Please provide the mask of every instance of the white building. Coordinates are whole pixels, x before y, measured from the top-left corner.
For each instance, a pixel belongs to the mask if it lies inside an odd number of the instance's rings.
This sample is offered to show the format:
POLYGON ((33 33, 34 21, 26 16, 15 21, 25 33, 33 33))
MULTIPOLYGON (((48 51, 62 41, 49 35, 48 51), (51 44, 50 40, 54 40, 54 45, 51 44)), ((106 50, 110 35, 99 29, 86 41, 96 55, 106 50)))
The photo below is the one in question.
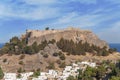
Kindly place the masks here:
MULTIPOLYGON (((92 68, 96 67, 96 63, 88 62, 80 62, 76 64, 74 63, 73 62, 72 66, 66 66, 64 70, 61 72, 54 70, 50 70, 47 72, 41 72, 41 74, 37 77, 39 78, 32 78, 32 80, 52 80, 56 78, 58 79, 56 80, 66 80, 70 75, 76 77, 79 73, 78 74, 78 69, 86 70, 85 69, 87 68, 85 67, 83 69, 81 65, 85 66, 84 65, 87 66, 94 67, 92 68)), ((18 75, 15 73, 5 73, 4 80, 28 80, 28 79, 32 74, 33 76, 33 72, 28 72, 30 73, 21 73, 21 78, 17 78, 16 76, 18 75)))
POLYGON ((16 80, 16 73, 4 73, 4 79, 7 80, 16 80))
POLYGON ((80 62, 77 64, 83 65, 87 65, 94 68, 95 66, 96 68, 96 63, 88 62, 81 62, 80 64, 80 62))

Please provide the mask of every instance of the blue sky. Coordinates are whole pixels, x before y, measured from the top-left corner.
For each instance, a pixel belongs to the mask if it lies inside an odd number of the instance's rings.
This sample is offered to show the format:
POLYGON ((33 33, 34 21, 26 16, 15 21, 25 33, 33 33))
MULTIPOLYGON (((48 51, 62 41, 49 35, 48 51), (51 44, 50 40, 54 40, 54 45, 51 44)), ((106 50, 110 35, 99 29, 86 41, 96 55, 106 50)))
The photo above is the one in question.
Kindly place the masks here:
POLYGON ((72 26, 83 29, 87 29, 91 30, 96 34, 102 39, 107 41, 109 43, 120 43, 120 0, 0 0, 0 43, 4 43, 8 41, 12 36, 19 36, 23 33, 25 33, 25 30, 28 29, 42 29, 42 30, 46 27, 48 27, 58 29, 62 29, 67 27, 72 26))

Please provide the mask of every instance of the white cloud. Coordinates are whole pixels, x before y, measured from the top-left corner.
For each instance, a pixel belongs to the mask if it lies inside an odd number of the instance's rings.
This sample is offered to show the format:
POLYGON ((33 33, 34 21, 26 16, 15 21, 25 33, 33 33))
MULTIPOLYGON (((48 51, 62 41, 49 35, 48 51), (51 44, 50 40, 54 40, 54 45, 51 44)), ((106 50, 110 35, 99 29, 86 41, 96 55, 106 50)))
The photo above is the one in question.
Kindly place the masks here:
POLYGON ((109 42, 110 43, 120 43, 120 33, 119 35, 120 31, 119 32, 120 28, 120 21, 114 23, 110 26, 107 26, 110 28, 106 28, 100 32, 98 32, 98 35, 103 39, 109 42))
MULTIPOLYGON (((94 8, 88 5, 91 4, 97 4, 97 0, 15 0, 15 2, 11 3, 11 0, 6 0, 5 2, 1 0, 0 3, 0 18, 1 22, 0 25, 2 25, 2 20, 7 19, 13 20, 16 19, 29 20, 33 21, 33 25, 36 23, 40 25, 40 27, 43 26, 47 26, 45 25, 60 27, 72 26, 92 29, 95 28, 97 27, 95 26, 101 26, 101 29, 103 26, 101 25, 105 25, 107 26, 112 23, 104 23, 107 22, 119 19, 119 16, 120 12, 118 7, 109 5, 114 4, 120 3, 120 1, 118 0, 106 0, 112 3, 110 4, 106 4, 103 0, 103 5, 100 3, 99 2, 100 6, 95 5, 95 8, 94 8), (45 22, 43 23, 39 22, 35 22, 35 20, 45 20, 45 22), (75 3, 81 3, 85 5, 83 5, 77 4, 75 3), (69 4, 73 2, 75 4, 69 4), (47 20, 50 19, 52 20, 48 20, 50 21, 47 20), (54 18, 52 19, 50 18, 54 18)), ((101 37, 102 38, 110 42, 120 42, 119 34, 115 34, 115 37, 111 32, 115 33, 119 33, 120 21, 114 24, 114 25, 107 27, 107 29, 102 32, 98 33, 101 37)), ((100 31, 97 29, 96 29, 96 30, 100 31)))
POLYGON ((53 8, 45 7, 44 8, 40 8, 36 9, 31 12, 21 14, 19 17, 22 18, 27 19, 30 20, 28 19, 37 20, 41 20, 51 18, 57 17, 59 14, 59 12, 57 8, 53 8))
POLYGON ((76 1, 81 3, 84 4, 96 4, 97 2, 97 0, 70 0, 75 2, 76 2, 76 1))
POLYGON ((84 28, 95 27, 99 25, 101 24, 99 23, 103 23, 103 22, 108 20, 113 19, 114 16, 109 16, 101 14, 96 14, 96 12, 94 13, 86 14, 82 15, 74 12, 70 13, 69 13, 57 19, 59 20, 55 21, 57 22, 52 25, 64 25, 73 26, 71 25, 78 26, 84 28))
POLYGON ((120 0, 106 0, 107 2, 111 2, 113 4, 120 4, 120 0))
POLYGON ((99 22, 103 20, 101 19, 102 20, 99 19, 97 20, 98 17, 101 17, 101 15, 89 14, 83 14, 85 15, 78 14, 74 12, 70 12, 72 13, 69 13, 65 15, 61 16, 63 17, 57 18, 59 19, 55 22, 57 23, 53 23, 57 25, 64 24, 72 25, 73 23, 73 25, 76 24, 78 26, 86 27, 93 26, 97 25, 99 22))
POLYGON ((26 3, 26 4, 35 5, 43 5, 48 4, 46 5, 52 4, 57 2, 57 0, 20 0, 22 1, 26 3))
POLYGON ((0 9, 1 11, 0 11, 0 18, 4 19, 4 18, 13 16, 15 13, 12 12, 12 7, 11 6, 5 5, 4 4, 0 4, 0 9), (12 12, 12 13, 11 12, 12 12))
MULTIPOLYGON (((45 19, 54 18, 58 16, 59 16, 60 12, 59 13, 59 8, 57 8, 46 6, 39 6, 34 8, 27 6, 23 6, 13 5, 9 5, 6 3, 4 4, 0 4, 0 11, 1 9, 0 14, 0 19, 14 19, 15 18, 16 19, 21 18, 19 19, 34 20, 41 20, 45 19)), ((44 1, 42 2, 46 3, 44 1)), ((38 1, 40 0, 35 0, 38 1)), ((46 1, 48 0, 45 0, 46 1)))
MULTIPOLYGON (((58 0, 18 0, 18 2, 17 0, 18 4, 14 4, 14 5, 10 3, 1 3, 0 6, 0 19, 15 19, 17 18, 29 20, 41 20, 46 19, 59 17, 63 15, 65 15, 63 14, 65 13, 60 11, 64 8, 60 7, 53 7, 53 5, 55 5, 59 2, 63 3, 64 5, 64 1, 63 2, 58 0), (24 6, 19 4, 19 2, 23 2, 25 4, 24 6), (38 6, 34 8, 33 8, 30 6, 33 5, 38 6)), ((72 0, 68 1, 65 1, 66 2, 74 1, 74 2, 78 1, 77 2, 88 4, 96 3, 96 0, 72 0)), ((69 17, 68 19, 66 15, 61 18, 63 18, 64 18, 64 21, 63 20, 63 19, 61 19, 61 21, 59 19, 59 23, 60 22, 64 22, 70 20, 71 20, 70 18, 74 17, 74 15, 72 12, 71 14, 67 16, 69 17), (72 17, 71 15, 72 13, 72 17), (65 19, 66 17, 66 20, 65 19)))
POLYGON ((96 4, 97 2, 97 0, 79 0, 79 2, 87 4, 96 4))
POLYGON ((60 24, 69 23, 77 16, 79 15, 74 12, 71 13, 66 14, 68 15, 63 16, 60 18, 58 20, 56 24, 60 24))
POLYGON ((57 2, 57 0, 18 0, 13 3, 9 2, 4 2, 0 1, 0 11, 1 9, 0 14, 0 19, 4 20, 3 19, 7 20, 16 19, 32 20, 34 21, 35 20, 43 20, 47 19, 54 18, 58 17, 60 14, 60 8, 58 7, 53 7, 52 5, 56 4, 57 2))

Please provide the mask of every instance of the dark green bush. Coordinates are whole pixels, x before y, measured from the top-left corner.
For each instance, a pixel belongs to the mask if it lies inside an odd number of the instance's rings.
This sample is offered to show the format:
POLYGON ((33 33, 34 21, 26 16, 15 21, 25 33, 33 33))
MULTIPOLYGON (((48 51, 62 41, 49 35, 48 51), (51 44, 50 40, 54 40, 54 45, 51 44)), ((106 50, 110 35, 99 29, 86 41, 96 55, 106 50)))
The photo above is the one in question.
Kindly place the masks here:
POLYGON ((62 54, 58 57, 62 60, 65 60, 65 56, 66 55, 62 54))
POLYGON ((50 64, 46 67, 49 69, 55 69, 55 67, 54 63, 48 63, 50 64))
POLYGON ((43 54, 43 57, 48 58, 48 54, 43 54))
POLYGON ((6 57, 3 61, 4 63, 8 61, 7 60, 6 57))
POLYGON ((105 56, 109 55, 109 51, 112 52, 111 48, 108 52, 107 47, 100 48, 100 47, 93 45, 88 44, 90 43, 84 42, 84 43, 81 41, 77 42, 79 43, 74 43, 73 40, 68 40, 61 38, 63 39, 60 39, 57 43, 58 48, 62 50, 63 52, 67 52, 68 55, 72 54, 73 55, 86 55, 86 52, 93 53, 94 55, 95 51, 97 55, 101 56, 105 56), (102 50, 102 54, 101 52, 102 50))
POLYGON ((20 60, 25 58, 25 54, 22 54, 19 58, 20 60))
POLYGON ((58 66, 61 68, 65 68, 66 64, 67 63, 63 62, 58 66))
POLYGON ((53 56, 57 57, 58 55, 59 57, 59 53, 53 53, 53 56))
POLYGON ((23 61, 19 61, 19 64, 22 65, 25 63, 23 61))

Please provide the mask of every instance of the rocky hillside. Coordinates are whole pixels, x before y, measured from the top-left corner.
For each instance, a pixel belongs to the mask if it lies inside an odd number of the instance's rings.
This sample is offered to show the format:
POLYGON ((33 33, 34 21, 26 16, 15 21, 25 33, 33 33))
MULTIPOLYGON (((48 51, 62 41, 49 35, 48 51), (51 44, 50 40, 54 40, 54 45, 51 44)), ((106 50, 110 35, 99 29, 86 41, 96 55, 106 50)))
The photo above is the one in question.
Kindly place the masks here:
POLYGON ((48 41, 52 40, 53 39, 57 41, 58 41, 62 38, 66 39, 67 40, 73 40, 74 42, 78 42, 82 40, 84 42, 89 42, 87 43, 92 44, 98 46, 102 48, 102 47, 107 46, 108 48, 108 45, 105 41, 101 40, 92 32, 87 30, 83 30, 75 28, 67 28, 69 29, 59 30, 43 30, 45 31, 37 30, 27 30, 25 35, 22 35, 22 38, 26 38, 28 41, 28 45, 32 45, 35 41, 36 42, 39 44, 43 41, 47 40, 48 41))
POLYGON ((55 69, 59 70, 63 69, 66 65, 69 65, 74 62, 85 60, 83 61, 89 60, 100 61, 100 59, 107 60, 116 60, 120 59, 120 55, 119 57, 118 54, 111 54, 116 51, 113 49, 109 49, 109 47, 105 41, 101 40, 93 33, 91 31, 78 29, 74 28, 68 28, 70 29, 58 30, 43 30, 45 31, 37 30, 27 30, 25 34, 20 37, 22 38, 14 37, 11 39, 10 39, 9 43, 6 43, 2 49, 1 47, 0 54, 0 64, 5 72, 21 72, 34 70, 39 69, 42 71, 45 71, 49 69, 55 69))

